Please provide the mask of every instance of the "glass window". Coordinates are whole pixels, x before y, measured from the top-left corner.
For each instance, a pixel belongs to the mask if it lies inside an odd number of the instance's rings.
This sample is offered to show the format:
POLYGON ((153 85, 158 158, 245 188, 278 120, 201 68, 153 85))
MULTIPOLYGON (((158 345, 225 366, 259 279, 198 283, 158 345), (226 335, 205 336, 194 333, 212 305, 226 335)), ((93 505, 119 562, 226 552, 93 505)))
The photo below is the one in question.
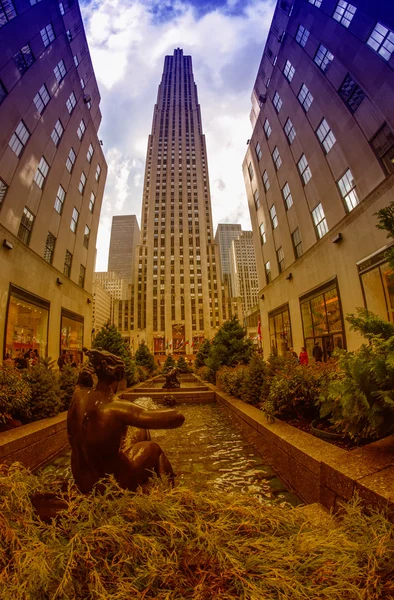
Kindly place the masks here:
POLYGON ((4 100, 7 96, 7 91, 4 85, 0 79, 0 106, 4 100))
POLYGON ((85 268, 83 265, 80 265, 80 271, 78 283, 79 287, 84 288, 85 278, 86 269, 85 268))
POLYGON ((267 139, 270 137, 272 131, 269 122, 266 118, 263 126, 265 134, 267 139))
POLYGON ((256 143, 255 149, 258 160, 261 160, 262 156, 262 151, 259 142, 256 143))
POLYGON ((64 130, 64 129, 60 120, 57 120, 57 121, 51 134, 51 138, 56 146, 57 146, 63 134, 64 130))
POLYGON ((290 209, 290 208, 293 204, 293 202, 289 185, 286 181, 286 183, 282 189, 282 194, 284 201, 286 210, 290 209))
POLYGON ((296 41, 304 48, 308 40, 310 33, 306 28, 301 25, 299 25, 296 36, 296 41))
POLYGON ((355 188, 356 184, 349 168, 342 177, 337 183, 343 199, 344 199, 346 208, 349 213, 359 202, 357 194, 355 188))
POLYGON ((42 157, 39 164, 38 165, 36 173, 34 177, 34 180, 38 186, 42 189, 49 170, 49 166, 44 157, 42 157))
POLYGON ((65 65, 63 60, 62 60, 55 66, 54 70, 54 74, 58 83, 60 83, 67 73, 65 65))
POLYGON ((44 260, 45 260, 50 264, 52 264, 53 255, 55 246, 56 239, 54 235, 52 233, 48 232, 45 246, 44 255, 44 260))
POLYGON ((295 69, 293 65, 291 64, 289 60, 287 60, 284 68, 283 73, 285 77, 289 82, 290 83, 291 82, 293 78, 295 73, 295 69))
POLYGON ((323 208, 320 202, 312 212, 312 216, 316 231, 318 238, 322 238, 328 231, 328 228, 323 209, 323 208))
POLYGON ((0 5, 0 28, 17 16, 17 14, 14 6, 12 0, 1 0, 0 5))
POLYGON ((89 204, 89 208, 90 212, 93 212, 95 203, 95 199, 96 199, 95 195, 92 191, 91 194, 89 204))
POLYGON ((85 248, 88 248, 89 246, 90 233, 90 229, 86 224, 84 232, 84 239, 83 244, 85 248))
POLYGON ((256 210, 260 207, 260 203, 258 190, 256 190, 253 195, 254 199, 254 202, 256 210))
POLYGON ((47 89, 45 85, 42 85, 35 97, 34 96, 33 101, 39 113, 42 114, 43 111, 45 107, 49 102, 50 100, 50 96, 47 89))
POLYGON ((266 276, 267 284, 271 282, 272 278, 271 271, 270 261, 267 261, 265 264, 265 272, 266 276))
POLYGON ((63 2, 59 3, 59 7, 60 13, 62 16, 65 14, 65 11, 63 3, 61 3, 63 2))
POLYGON ((300 91, 298 95, 298 99, 303 108, 305 112, 309 112, 308 111, 313 101, 313 97, 312 95, 305 84, 302 84, 300 91))
POLYGON ((70 312, 62 308, 61 322, 60 353, 61 355, 65 351, 72 355, 72 360, 78 364, 83 362, 83 354, 82 350, 83 344, 84 320, 82 316, 70 312))
POLYGON ((322 4, 322 0, 309 0, 309 4, 310 3, 318 8, 320 8, 321 4, 322 4))
POLYGON ((60 184, 59 186, 54 206, 55 210, 60 214, 62 213, 63 206, 65 199, 66 193, 64 189, 60 184))
POLYGON ((365 92, 362 89, 359 85, 358 86, 352 77, 348 72, 345 78, 338 91, 338 94, 347 105, 351 112, 355 112, 358 108, 366 96, 365 92))
POLYGON ((5 182, 1 179, 0 180, 0 207, 5 197, 8 187, 5 182))
POLYGON ((82 118, 77 130, 77 134, 80 140, 82 140, 82 138, 86 130, 86 127, 84 122, 82 118))
POLYGON ((334 55, 321 43, 314 58, 314 61, 319 68, 325 73, 328 69, 330 65, 334 58, 334 55))
POLYGON ((279 247, 277 251, 277 256, 279 271, 281 274, 285 269, 285 263, 283 247, 279 247))
POLYGON ((69 152, 69 154, 66 161, 66 166, 67 170, 71 173, 76 159, 76 155, 72 147, 69 152))
POLYGON ((30 136, 30 134, 28 130, 21 120, 10 140, 9 145, 13 151, 18 158, 20 156, 30 136))
POLYGON ((93 156, 94 150, 92 144, 90 144, 88 150, 87 155, 87 159, 90 164, 93 156))
POLYGON ((73 57, 75 67, 78 67, 79 63, 78 57, 75 54, 73 57))
POLYGON ((272 154, 272 158, 275 166, 275 168, 278 172, 278 170, 282 164, 282 163, 278 148, 276 147, 275 147, 272 154))
POLYGON ((101 173, 101 169, 100 164, 97 164, 95 176, 96 181, 98 182, 100 178, 101 173))
POLYGON ((72 92, 66 102, 66 106, 67 108, 69 113, 71 114, 73 110, 76 105, 76 98, 73 92, 72 92))
POLYGON ((285 124, 284 129, 289 145, 291 145, 294 140, 296 136, 296 132, 290 118, 288 118, 285 124))
POLYGON ((317 293, 308 299, 300 301, 301 312, 305 342, 310 358, 312 355, 313 347, 315 341, 319 341, 323 351, 323 357, 325 361, 329 357, 333 347, 343 348, 343 335, 342 314, 340 306, 338 290, 335 284, 333 286, 317 293))
POLYGON ((78 188, 81 194, 85 193, 84 192, 85 187, 86 183, 86 176, 82 170, 80 181, 78 187, 78 188))
POLYGON ((292 236, 292 240, 296 259, 301 257, 303 253, 302 242, 301 234, 299 228, 298 228, 291 234, 292 236))
POLYGON ((254 172, 253 167, 251 161, 248 166, 248 170, 250 179, 252 180, 254 176, 254 172))
POLYGON ((283 103, 278 93, 279 92, 275 92, 273 99, 273 104, 278 114, 280 111, 283 103))
POLYGON ((267 171, 264 171, 263 176, 263 182, 265 190, 266 191, 268 191, 270 187, 270 184, 267 171))
POLYGON ((266 237, 265 226, 263 222, 260 225, 260 231, 261 243, 263 246, 266 242, 266 237))
POLYGON ((24 74, 27 70, 34 62, 34 57, 29 44, 24 45, 13 57, 16 64, 21 74, 24 74))
POLYGON ((367 309, 384 319, 394 322, 394 273, 387 262, 385 262, 369 270, 361 275, 361 279, 364 292, 367 309))
POLYGON ((303 154, 297 164, 299 172, 302 178, 304 185, 306 185, 312 177, 312 174, 307 161, 305 154, 303 154))
POLYGON ((366 43, 369 46, 381 55, 386 61, 390 60, 392 54, 394 50, 394 32, 378 22, 366 43))
POLYGON ((371 144, 376 154, 382 163, 387 174, 388 174, 394 171, 394 135, 390 127, 385 123, 375 136, 371 140, 371 144))
POLYGON ((270 352, 274 354, 284 355, 292 346, 292 338, 288 305, 287 305, 268 314, 269 320, 270 348, 270 352))
POLYGON ((278 226, 278 220, 275 205, 272 205, 270 209, 269 210, 272 226, 273 230, 274 229, 278 226))
POLYGON ((37 350, 40 357, 45 357, 47 352, 48 326, 49 303, 28 293, 11 285, 7 315, 5 352, 9 353, 12 358, 23 357, 24 354, 30 350, 37 350))
POLYGON ((75 233, 76 232, 79 216, 79 214, 78 210, 74 207, 71 221, 70 225, 70 229, 75 233))
POLYGON ((35 217, 27 207, 25 207, 23 213, 20 224, 18 234, 18 238, 24 243, 28 245, 29 243, 35 217))
POLYGON ((69 278, 70 278, 71 274, 72 256, 72 254, 67 250, 66 249, 65 258, 63 272, 63 274, 69 278))
POLYGON ((41 37, 45 47, 47 47, 55 38, 55 36, 52 25, 51 23, 40 30, 41 37))
POLYGON ((316 131, 316 134, 322 145, 326 153, 327 154, 336 142, 336 139, 326 120, 327 119, 323 119, 316 131))
POLYGON ((334 12, 333 17, 334 19, 343 25, 348 28, 356 12, 357 8, 348 2, 343 0, 339 0, 334 12))

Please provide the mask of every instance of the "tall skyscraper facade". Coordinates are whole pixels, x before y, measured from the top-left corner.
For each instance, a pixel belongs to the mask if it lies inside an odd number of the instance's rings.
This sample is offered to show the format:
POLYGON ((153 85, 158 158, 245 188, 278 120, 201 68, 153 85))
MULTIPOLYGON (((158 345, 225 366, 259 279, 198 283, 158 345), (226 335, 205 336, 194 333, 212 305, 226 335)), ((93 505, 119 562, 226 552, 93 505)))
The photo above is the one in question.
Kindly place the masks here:
POLYGON ((242 231, 242 226, 239 224, 224 224, 220 223, 217 227, 215 237, 215 242, 219 248, 222 278, 224 283, 228 283, 230 293, 233 297, 236 296, 234 288, 231 279, 231 270, 230 253, 232 241, 240 235, 242 231))
POLYGON ((113 217, 112 222, 108 263, 108 271, 115 271, 119 277, 129 284, 131 283, 135 257, 135 251, 137 246, 140 242, 140 231, 137 219, 135 215, 122 215, 113 217))
POLYGON ((258 283, 256 258, 255 254, 252 231, 243 231, 231 242, 230 257, 230 264, 231 276, 234 286, 234 296, 241 298, 242 304, 243 315, 245 315, 257 304, 259 287, 258 283))
POLYGON ((0 249, 0 293, 3 309, 0 313, 0 353, 13 355, 35 348, 41 356, 57 357, 62 350, 71 351, 76 359, 82 357, 82 346, 90 344, 92 315, 92 281, 98 224, 107 168, 98 136, 101 115, 99 106, 100 98, 78 4, 75 0, 60 2, 53 0, 8 0, 0 4, 0 236, 4 241, 0 249))
POLYGON ((135 339, 137 344, 144 339, 156 354, 167 351, 192 353, 204 338, 212 338, 222 321, 222 295, 218 249, 213 240, 211 205, 205 137, 202 130, 201 114, 190 56, 184 56, 182 49, 175 49, 173 56, 166 56, 163 74, 154 111, 152 129, 148 143, 141 221, 142 239, 136 263, 135 312, 135 339))
POLYGON ((276 8, 254 87, 252 117, 253 130, 243 167, 257 257, 264 350, 283 352, 292 345, 298 350, 305 345, 310 353, 315 342, 320 342, 326 359, 333 347, 357 348, 363 340, 347 325, 346 314, 355 312, 357 307, 366 307, 386 319, 394 321, 394 278, 385 254, 389 242, 385 232, 377 229, 376 211, 394 202, 394 6, 385 0, 309 0, 279 1, 276 8))

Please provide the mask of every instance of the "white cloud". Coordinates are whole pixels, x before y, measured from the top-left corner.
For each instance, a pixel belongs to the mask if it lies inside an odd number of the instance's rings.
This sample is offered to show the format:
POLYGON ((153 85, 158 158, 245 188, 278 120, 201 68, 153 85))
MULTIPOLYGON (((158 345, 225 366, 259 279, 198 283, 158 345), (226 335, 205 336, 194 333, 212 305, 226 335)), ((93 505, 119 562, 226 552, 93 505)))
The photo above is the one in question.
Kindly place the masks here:
POLYGON ((273 11, 273 0, 230 0, 200 17, 195 7, 185 1, 141 0, 93 0, 82 8, 91 55, 102 98, 103 121, 100 132, 109 169, 98 239, 97 270, 106 270, 111 218, 115 214, 135 214, 140 218, 146 147, 165 57, 179 47, 192 56, 194 74, 201 105, 203 129, 206 136, 214 223, 223 222, 240 222, 245 229, 251 227, 241 167, 251 129, 249 119, 251 93, 273 11))

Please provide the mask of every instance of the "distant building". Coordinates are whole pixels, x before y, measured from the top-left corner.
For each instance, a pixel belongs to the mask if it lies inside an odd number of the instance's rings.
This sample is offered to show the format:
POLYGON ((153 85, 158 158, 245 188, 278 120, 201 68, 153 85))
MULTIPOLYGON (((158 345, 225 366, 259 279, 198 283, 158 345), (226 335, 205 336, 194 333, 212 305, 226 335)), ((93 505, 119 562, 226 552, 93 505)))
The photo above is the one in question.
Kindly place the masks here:
POLYGON ((109 292, 106 290, 98 280, 93 280, 93 296, 92 319, 92 337, 94 337, 107 322, 112 320, 112 313, 113 299, 109 292))
POLYGON ((236 295, 231 277, 231 270, 230 253, 232 241, 238 237, 242 232, 242 226, 239 224, 234 224, 220 223, 217 227, 215 237, 215 242, 219 247, 222 277, 224 283, 228 282, 230 293, 233 297, 236 295))
POLYGON ((385 252, 389 242, 385 232, 377 229, 376 211, 394 201, 394 4, 385 0, 338 0, 279 0, 277 5, 252 94, 252 118, 253 129, 243 167, 256 251, 264 352, 269 354, 269 349, 282 353, 293 345, 298 353, 301 346, 306 346, 310 356, 315 342, 319 341, 326 359, 333 347, 355 349, 362 340, 346 323, 346 315, 364 306, 388 320, 394 321, 394 275, 387 262, 385 252))
POLYGON ((77 360, 82 358, 82 346, 90 344, 92 324, 92 282, 97 232, 107 167, 97 133, 101 121, 100 98, 86 39, 78 2, 8 0, 0 3, 0 154, 0 236, 3 241, 0 250, 0 293, 3 309, 0 313, 0 346, 1 358, 8 352, 14 357, 18 352, 36 348, 40 355, 55 358, 64 350, 72 352, 77 360))
POLYGON ((99 282, 104 289, 109 293, 114 300, 120 300, 128 298, 129 287, 128 282, 118 276, 118 274, 113 271, 107 272, 94 272, 94 281, 99 282))
POLYGON ((256 259, 253 241, 253 235, 252 231, 243 231, 231 242, 230 255, 230 270, 234 288, 234 296, 241 298, 243 311, 244 315, 253 307, 258 303, 258 297, 259 287, 258 283, 256 259))
POLYGON ((108 263, 108 272, 115 271, 120 279, 122 279, 129 284, 132 282, 132 276, 134 265, 136 247, 140 242, 140 231, 137 219, 135 215, 121 215, 112 217, 112 222, 108 263))

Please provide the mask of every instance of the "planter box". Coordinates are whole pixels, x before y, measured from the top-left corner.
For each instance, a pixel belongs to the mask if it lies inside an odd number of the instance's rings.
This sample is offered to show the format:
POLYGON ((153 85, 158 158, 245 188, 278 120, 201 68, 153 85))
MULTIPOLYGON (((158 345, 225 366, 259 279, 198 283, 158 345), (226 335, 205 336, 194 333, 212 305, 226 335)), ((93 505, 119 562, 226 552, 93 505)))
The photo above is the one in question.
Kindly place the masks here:
POLYGON ((30 469, 35 470, 66 447, 68 443, 67 430, 67 412, 65 411, 54 417, 44 419, 0 433, 0 464, 10 464, 14 462, 19 462, 30 469))

